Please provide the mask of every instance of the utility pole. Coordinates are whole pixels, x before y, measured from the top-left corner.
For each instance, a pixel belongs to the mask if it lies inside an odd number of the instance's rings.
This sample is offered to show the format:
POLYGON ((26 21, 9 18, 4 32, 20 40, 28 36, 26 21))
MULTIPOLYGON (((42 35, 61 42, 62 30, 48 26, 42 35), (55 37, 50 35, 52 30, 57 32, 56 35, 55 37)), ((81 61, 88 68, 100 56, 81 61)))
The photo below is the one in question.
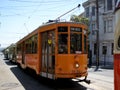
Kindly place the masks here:
POLYGON ((96 53, 96 70, 98 70, 99 66, 99 11, 98 0, 96 0, 96 30, 97 28, 96 33, 96 42, 97 46, 96 53))

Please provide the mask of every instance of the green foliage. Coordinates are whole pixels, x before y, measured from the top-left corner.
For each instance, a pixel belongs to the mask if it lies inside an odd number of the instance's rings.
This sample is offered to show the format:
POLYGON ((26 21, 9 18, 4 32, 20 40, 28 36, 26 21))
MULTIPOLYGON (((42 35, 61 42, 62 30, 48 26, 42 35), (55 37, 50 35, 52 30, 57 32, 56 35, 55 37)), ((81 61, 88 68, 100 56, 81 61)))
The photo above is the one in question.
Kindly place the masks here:
MULTIPOLYGON (((88 26, 89 28, 89 19, 84 17, 81 17, 76 15, 72 15, 70 19, 70 21, 83 23, 84 24, 88 26)), ((87 30, 88 36, 90 34, 90 30, 87 30)))
POLYGON ((84 24, 88 26, 89 26, 89 19, 84 17, 80 17, 76 15, 72 15, 70 19, 70 21, 83 23, 84 24))

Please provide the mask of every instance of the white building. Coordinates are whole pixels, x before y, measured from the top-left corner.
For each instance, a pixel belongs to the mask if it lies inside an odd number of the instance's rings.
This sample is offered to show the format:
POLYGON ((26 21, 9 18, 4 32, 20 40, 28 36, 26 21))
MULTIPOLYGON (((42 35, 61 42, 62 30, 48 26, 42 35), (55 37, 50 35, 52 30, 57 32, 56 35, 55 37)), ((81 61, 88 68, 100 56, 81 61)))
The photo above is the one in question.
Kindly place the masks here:
MULTIPOLYGON (((98 0, 99 10, 99 15, 98 13, 99 17, 99 59, 100 65, 112 65, 113 63, 113 50, 114 34, 114 26, 115 20, 114 15, 114 11, 116 0, 98 0)), ((92 52, 92 64, 95 64, 96 62, 96 32, 95 34, 96 27, 96 0, 89 0, 85 2, 84 1, 83 6, 85 10, 85 14, 84 12, 85 17, 89 18, 90 22, 90 29, 91 33, 90 37, 91 35, 90 42, 91 42, 90 45, 92 52)))

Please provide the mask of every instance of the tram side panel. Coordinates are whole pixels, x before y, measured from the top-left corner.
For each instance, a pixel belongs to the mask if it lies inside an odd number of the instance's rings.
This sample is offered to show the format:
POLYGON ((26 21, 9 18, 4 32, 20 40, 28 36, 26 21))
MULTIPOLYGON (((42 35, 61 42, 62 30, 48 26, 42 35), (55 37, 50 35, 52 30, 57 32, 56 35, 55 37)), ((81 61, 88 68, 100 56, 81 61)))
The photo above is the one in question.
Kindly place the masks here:
POLYGON ((115 54, 114 57, 114 84, 115 90, 120 90, 120 54, 115 54))
POLYGON ((120 90, 120 9, 118 6, 118 9, 115 13, 115 28, 114 41, 114 90, 120 90))
POLYGON ((38 49, 37 51, 38 47, 38 38, 37 33, 36 35, 32 35, 31 37, 26 39, 22 41, 17 43, 17 63, 24 69, 28 68, 27 67, 36 71, 37 74, 39 74, 39 70, 38 65, 39 67, 39 62, 38 49))
POLYGON ((88 72, 87 74, 87 55, 86 54, 82 54, 76 55, 78 54, 74 55, 75 54, 71 55, 58 55, 57 57, 56 66, 57 64, 56 68, 56 72, 55 70, 56 74, 56 77, 65 78, 75 78, 80 77, 87 76, 88 72))

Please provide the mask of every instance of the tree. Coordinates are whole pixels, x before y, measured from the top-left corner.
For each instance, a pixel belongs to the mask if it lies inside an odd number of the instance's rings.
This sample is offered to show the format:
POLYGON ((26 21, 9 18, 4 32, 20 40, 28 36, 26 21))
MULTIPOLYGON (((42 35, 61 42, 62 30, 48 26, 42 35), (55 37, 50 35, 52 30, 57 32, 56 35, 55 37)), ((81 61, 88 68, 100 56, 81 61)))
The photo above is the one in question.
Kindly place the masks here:
POLYGON ((84 17, 81 17, 76 15, 72 15, 70 19, 70 21, 83 23, 84 24, 88 26, 89 26, 89 19, 84 17))
MULTIPOLYGON (((70 21, 83 23, 84 24, 88 26, 89 28, 89 19, 84 17, 81 17, 76 15, 72 15, 70 19, 70 21)), ((87 30, 88 36, 90 34, 90 30, 87 30)))

